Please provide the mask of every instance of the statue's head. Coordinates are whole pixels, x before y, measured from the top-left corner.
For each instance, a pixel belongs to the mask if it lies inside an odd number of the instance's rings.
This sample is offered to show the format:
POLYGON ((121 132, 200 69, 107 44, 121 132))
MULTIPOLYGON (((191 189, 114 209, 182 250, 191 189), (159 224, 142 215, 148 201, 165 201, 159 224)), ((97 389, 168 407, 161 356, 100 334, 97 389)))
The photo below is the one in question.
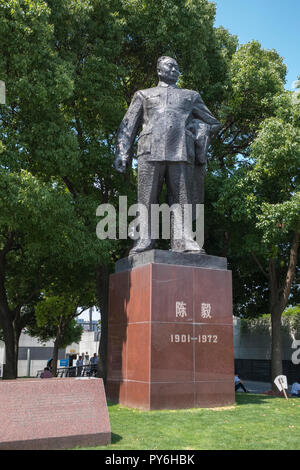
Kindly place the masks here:
POLYGON ((165 83, 175 84, 177 81, 179 77, 180 73, 178 65, 175 59, 172 58, 167 56, 163 56, 158 59, 157 64, 157 72, 160 80, 167 82, 165 83))

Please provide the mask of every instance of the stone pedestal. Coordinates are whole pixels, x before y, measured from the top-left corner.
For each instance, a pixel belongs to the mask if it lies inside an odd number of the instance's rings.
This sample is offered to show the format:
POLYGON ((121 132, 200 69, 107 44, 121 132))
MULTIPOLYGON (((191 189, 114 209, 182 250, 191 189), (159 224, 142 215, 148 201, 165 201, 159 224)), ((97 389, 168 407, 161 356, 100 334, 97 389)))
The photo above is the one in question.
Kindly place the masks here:
POLYGON ((231 272, 227 270, 226 259, 206 255, 182 254, 153 250, 139 255, 135 255, 118 262, 116 266, 116 273, 110 276, 110 293, 107 394, 111 400, 127 406, 150 410, 157 409, 175 409, 199 407, 212 407, 230 405, 235 401, 233 377, 234 373, 232 306, 232 291, 231 272))
POLYGON ((23 379, 0 381, 0 450, 40 450, 71 449, 77 446, 87 447, 110 444, 111 440, 110 424, 103 383, 102 379, 76 378, 51 378, 47 379, 23 379))

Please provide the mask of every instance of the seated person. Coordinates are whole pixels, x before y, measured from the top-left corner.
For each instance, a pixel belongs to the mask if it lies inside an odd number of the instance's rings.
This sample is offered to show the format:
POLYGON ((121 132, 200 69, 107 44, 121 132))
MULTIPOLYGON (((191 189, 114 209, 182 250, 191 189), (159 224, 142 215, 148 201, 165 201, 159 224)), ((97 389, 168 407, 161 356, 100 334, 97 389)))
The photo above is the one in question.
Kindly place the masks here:
POLYGON ((40 378, 52 378, 52 374, 49 368, 50 367, 45 367, 43 372, 41 374, 40 378))
POLYGON ((295 397, 299 397, 300 399, 300 379, 297 380, 299 381, 294 382, 292 386, 291 393, 292 396, 295 397))
POLYGON ((241 388, 245 391, 244 392, 248 393, 248 392, 240 378, 238 374, 239 373, 235 373, 234 379, 235 387, 235 391, 236 391, 240 388, 241 388))

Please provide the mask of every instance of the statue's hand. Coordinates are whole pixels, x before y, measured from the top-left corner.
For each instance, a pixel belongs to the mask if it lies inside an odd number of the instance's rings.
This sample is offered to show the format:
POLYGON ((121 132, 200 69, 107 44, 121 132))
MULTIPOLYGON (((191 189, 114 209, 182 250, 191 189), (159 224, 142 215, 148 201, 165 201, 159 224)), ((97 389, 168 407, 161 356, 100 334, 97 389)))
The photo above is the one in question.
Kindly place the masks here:
POLYGON ((215 138, 219 130, 221 129, 222 125, 220 124, 213 124, 215 125, 211 125, 210 134, 211 138, 215 138))
POLYGON ((125 173, 127 164, 126 159, 122 158, 122 156, 121 155, 117 155, 114 162, 114 166, 117 171, 121 173, 125 173))

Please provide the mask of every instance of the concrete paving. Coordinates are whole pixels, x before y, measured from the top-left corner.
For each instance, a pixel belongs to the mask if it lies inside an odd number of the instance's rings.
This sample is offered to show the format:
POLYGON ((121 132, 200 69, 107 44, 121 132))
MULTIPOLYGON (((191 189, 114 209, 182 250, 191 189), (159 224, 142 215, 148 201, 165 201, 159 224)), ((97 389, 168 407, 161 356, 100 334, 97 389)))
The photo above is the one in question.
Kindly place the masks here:
MULTIPOLYGON (((243 380, 243 382, 247 390, 251 393, 257 393, 257 394, 266 392, 271 390, 272 386, 271 382, 259 382, 255 381, 243 380)), ((288 394, 290 394, 292 385, 289 385, 287 391, 288 394)), ((239 392, 243 392, 243 390, 239 388, 239 392)))
MULTIPOLYGON (((271 390, 272 387, 270 382, 259 382, 253 381, 243 380, 243 382, 247 390, 252 393, 263 393, 267 391, 271 390)), ((242 389, 241 389, 238 391, 242 391, 242 389)))

